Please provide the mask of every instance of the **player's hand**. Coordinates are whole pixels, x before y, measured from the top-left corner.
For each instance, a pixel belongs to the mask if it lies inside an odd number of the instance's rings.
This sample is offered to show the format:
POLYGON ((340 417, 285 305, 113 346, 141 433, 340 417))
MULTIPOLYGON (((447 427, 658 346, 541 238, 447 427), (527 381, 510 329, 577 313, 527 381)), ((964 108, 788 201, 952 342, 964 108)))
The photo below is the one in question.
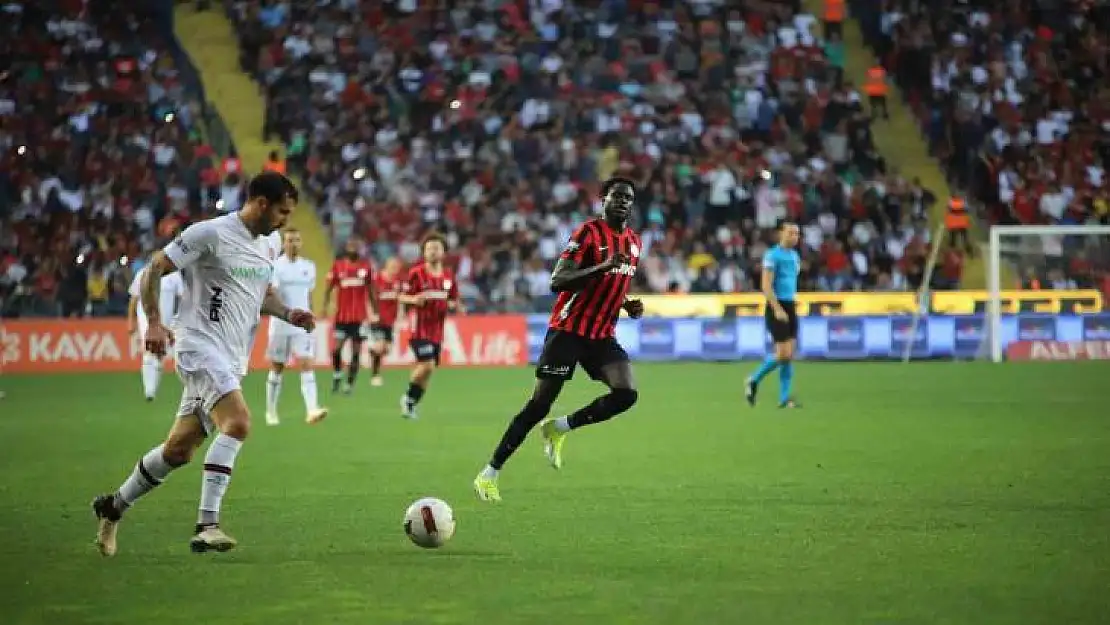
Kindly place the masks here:
POLYGON ((450 301, 448 304, 448 310, 458 315, 462 315, 466 314, 466 309, 464 305, 460 302, 450 301))
POLYGON ((644 305, 641 299, 630 299, 625 301, 623 307, 628 314, 633 319, 638 319, 642 317, 644 313, 644 305))
POLYGON ((288 314, 288 321, 290 324, 303 329, 309 332, 313 331, 316 325, 316 317, 311 311, 299 309, 291 309, 288 314))
POLYGON ((174 337, 172 331, 160 322, 153 321, 148 328, 144 345, 145 349, 157 357, 161 358, 165 356, 169 347, 174 341, 174 337))
POLYGON ((779 305, 774 307, 773 313, 776 319, 781 322, 788 322, 789 318, 785 310, 779 305))
POLYGON ((127 334, 132 337, 136 335, 137 333, 137 328, 135 325, 129 324, 127 330, 127 334))
POLYGON ((600 263, 604 271, 608 271, 621 266, 630 262, 630 258, 622 252, 616 251, 609 257, 600 263))
POLYGON ((426 302, 426 297, 423 293, 419 293, 412 296, 413 306, 423 306, 426 302))
POLYGON ((376 324, 380 321, 380 317, 378 314, 371 312, 367 316, 368 323, 372 325, 376 324))

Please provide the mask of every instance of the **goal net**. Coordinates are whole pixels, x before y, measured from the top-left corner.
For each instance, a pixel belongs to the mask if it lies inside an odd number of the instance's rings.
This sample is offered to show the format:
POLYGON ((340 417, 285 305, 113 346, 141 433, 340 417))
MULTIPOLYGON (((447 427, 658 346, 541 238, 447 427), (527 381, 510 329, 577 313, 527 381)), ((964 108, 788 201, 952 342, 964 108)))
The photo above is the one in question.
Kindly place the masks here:
POLYGON ((1099 357, 1094 353, 1086 354, 1087 349, 1100 351, 1110 344, 1098 343, 1110 338, 1110 317, 1106 313, 1105 292, 1110 274, 1110 226, 993 226, 990 231, 987 264, 989 294, 983 348, 980 355, 998 363, 1006 358, 1021 359, 1059 356, 1064 359, 1099 357))

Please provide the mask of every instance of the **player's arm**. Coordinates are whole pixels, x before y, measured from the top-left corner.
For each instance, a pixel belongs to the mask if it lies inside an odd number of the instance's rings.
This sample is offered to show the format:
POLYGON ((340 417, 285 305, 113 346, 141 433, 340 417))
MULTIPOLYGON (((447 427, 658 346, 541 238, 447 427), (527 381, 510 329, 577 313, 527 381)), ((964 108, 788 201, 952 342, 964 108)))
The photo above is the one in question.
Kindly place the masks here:
POLYGON ((277 291, 272 286, 268 286, 260 308, 261 314, 276 318, 309 331, 313 330, 315 326, 315 316, 309 311, 292 309, 285 305, 277 291))
POLYGON ((407 306, 420 307, 425 303, 425 296, 420 291, 419 279, 414 268, 402 286, 402 292, 398 297, 398 302, 407 306))
POLYGON ((332 294, 337 282, 337 277, 334 266, 334 263, 332 269, 328 272, 326 280, 327 284, 323 296, 322 306, 319 317, 326 317, 330 306, 332 294))
POLYGON ((127 324, 128 334, 131 335, 137 331, 137 317, 139 302, 139 298, 134 296, 130 296, 127 315, 127 324))
POLYGON ((161 281, 163 276, 171 274, 177 271, 179 267, 170 256, 169 249, 176 247, 177 251, 173 254, 181 261, 186 261, 190 264, 195 261, 199 254, 195 257, 187 243, 179 244, 184 234, 165 249, 154 253, 150 263, 144 272, 139 285, 139 297, 142 307, 150 326, 162 325, 160 302, 161 281), (180 251, 183 249, 190 251, 188 253, 180 251))
POLYGON ((461 298, 457 280, 453 280, 448 294, 448 307, 450 311, 461 315, 466 314, 466 310, 461 298))
POLYGON ((785 317, 786 313, 776 297, 774 289, 775 270, 774 265, 774 259, 770 257, 770 254, 765 254, 762 265, 761 280, 761 290, 766 299, 767 304, 772 310, 777 317, 785 317))
POLYGON ((550 288, 553 293, 568 291, 580 291, 593 279, 622 264, 626 259, 620 251, 616 251, 610 256, 597 265, 583 267, 586 251, 593 248, 593 237, 590 230, 585 227, 581 227, 572 238, 558 260, 550 279, 550 288))
POLYGON ((376 323, 378 319, 377 311, 379 308, 379 295, 376 288, 375 281, 368 276, 366 281, 368 294, 367 305, 367 319, 372 323, 376 323))

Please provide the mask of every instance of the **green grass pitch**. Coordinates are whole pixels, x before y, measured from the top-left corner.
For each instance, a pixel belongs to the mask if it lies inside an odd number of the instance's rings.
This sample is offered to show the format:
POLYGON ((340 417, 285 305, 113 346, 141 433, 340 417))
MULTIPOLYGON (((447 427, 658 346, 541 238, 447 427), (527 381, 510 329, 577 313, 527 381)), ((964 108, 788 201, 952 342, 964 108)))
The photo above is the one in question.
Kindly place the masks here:
MULTIPOLYGON (((399 419, 396 407, 407 373, 390 370, 385 389, 370 388, 364 374, 353 397, 326 397, 333 415, 319 427, 304 426, 297 381, 288 376, 283 401, 285 423, 273 429, 262 424, 263 376, 253 374, 244 385, 257 416, 225 504, 225 528, 242 542, 233 553, 194 555, 187 550, 200 486, 197 466, 186 467, 132 510, 121 529, 120 555, 103 560, 91 545, 95 525, 87 504, 96 493, 112 490, 168 428, 179 386, 171 374, 155 404, 142 402, 138 375, 2 376, 9 397, 0 404, 0 622, 5 625, 182 624, 194 625, 579 624, 619 625, 1097 624, 1110 622, 1110 368, 1103 364, 798 364, 795 384, 806 409, 786 412, 774 408, 778 376, 768 378, 759 408, 749 409, 739 394, 750 364, 637 365, 642 400, 629 415, 570 435, 561 474, 545 466, 537 438, 530 439, 501 475, 502 505, 476 502, 469 485, 533 384, 530 370, 445 370, 438 373, 416 423, 399 419), (413 547, 402 533, 401 515, 412 499, 435 495, 454 505, 459 531, 447 548, 430 552, 413 547)), ((556 410, 571 411, 601 389, 580 378, 569 385, 556 410)))

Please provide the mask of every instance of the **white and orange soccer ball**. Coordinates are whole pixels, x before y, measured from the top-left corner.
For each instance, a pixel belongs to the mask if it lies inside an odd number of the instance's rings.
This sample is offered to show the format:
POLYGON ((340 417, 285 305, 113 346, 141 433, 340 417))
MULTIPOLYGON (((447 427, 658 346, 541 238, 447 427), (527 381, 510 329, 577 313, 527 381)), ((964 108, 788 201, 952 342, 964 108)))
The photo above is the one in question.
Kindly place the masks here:
POLYGON ((452 538, 455 532, 456 524, 452 508, 445 501, 432 497, 424 497, 416 501, 406 510, 403 525, 406 534, 414 544, 423 548, 433 549, 441 547, 452 538))

